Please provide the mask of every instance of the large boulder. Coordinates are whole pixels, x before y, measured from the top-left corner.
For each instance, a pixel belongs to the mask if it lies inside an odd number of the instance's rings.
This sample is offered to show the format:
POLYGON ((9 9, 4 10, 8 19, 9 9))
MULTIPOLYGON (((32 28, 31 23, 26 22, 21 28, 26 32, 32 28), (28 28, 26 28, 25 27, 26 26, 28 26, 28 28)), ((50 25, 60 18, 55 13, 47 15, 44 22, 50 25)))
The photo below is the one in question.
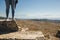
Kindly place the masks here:
POLYGON ((60 29, 59 29, 56 35, 56 36, 60 38, 60 29))
POLYGON ((0 21, 0 33, 2 33, 13 32, 18 30, 18 27, 15 21, 0 21))

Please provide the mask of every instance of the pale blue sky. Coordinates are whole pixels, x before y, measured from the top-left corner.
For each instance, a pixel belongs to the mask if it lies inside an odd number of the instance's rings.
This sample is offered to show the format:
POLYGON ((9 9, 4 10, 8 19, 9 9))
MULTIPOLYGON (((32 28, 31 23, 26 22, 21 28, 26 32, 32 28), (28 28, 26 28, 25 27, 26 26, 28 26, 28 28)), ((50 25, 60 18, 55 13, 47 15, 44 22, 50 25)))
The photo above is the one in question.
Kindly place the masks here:
MULTIPOLYGON (((15 18, 19 18, 28 19, 32 19, 30 18, 35 19, 42 19, 42 18, 46 19, 44 18, 49 19, 60 19, 60 0, 19 0, 19 2, 16 9, 15 18)), ((0 0, 0 16, 4 16, 5 18, 5 2, 4 1, 6 0, 0 0)), ((9 17, 11 17, 11 8, 10 11, 9 17)))

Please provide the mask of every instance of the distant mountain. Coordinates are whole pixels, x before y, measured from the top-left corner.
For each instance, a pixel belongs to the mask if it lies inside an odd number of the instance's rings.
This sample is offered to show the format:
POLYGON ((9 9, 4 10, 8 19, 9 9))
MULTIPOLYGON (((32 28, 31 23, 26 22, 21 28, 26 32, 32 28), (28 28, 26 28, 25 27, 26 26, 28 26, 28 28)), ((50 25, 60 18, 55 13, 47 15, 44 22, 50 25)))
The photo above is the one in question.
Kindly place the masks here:
POLYGON ((55 22, 60 23, 60 20, 56 20, 44 19, 32 19, 30 20, 36 21, 40 21, 51 22, 55 22))
MULTIPOLYGON (((27 20, 38 21, 50 22, 60 23, 60 20, 56 20, 50 19, 24 19, 14 18, 17 20, 27 20)), ((2 18, 4 18, 3 16, 2 18)))

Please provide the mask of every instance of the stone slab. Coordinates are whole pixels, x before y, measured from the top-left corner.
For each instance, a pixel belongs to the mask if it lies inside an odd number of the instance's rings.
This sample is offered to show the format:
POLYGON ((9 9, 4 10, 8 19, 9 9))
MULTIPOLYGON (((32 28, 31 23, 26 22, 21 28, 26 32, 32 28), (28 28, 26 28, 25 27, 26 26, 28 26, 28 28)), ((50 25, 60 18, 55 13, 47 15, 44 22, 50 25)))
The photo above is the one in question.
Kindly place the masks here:
POLYGON ((7 39, 11 39, 9 38, 14 39, 35 39, 39 38, 42 39, 43 38, 44 40, 44 36, 42 32, 40 31, 27 31, 25 32, 19 31, 17 32, 12 33, 1 35, 0 34, 0 39, 5 39, 3 38, 7 39))

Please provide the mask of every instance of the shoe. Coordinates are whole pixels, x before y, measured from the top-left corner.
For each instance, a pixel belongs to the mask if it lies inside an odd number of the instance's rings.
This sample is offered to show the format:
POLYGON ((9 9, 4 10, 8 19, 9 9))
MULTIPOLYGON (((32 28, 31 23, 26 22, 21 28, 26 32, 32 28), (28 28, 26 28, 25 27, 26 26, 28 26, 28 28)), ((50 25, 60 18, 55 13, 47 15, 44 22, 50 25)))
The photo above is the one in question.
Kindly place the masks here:
POLYGON ((6 21, 13 21, 10 19, 6 19, 6 21))

